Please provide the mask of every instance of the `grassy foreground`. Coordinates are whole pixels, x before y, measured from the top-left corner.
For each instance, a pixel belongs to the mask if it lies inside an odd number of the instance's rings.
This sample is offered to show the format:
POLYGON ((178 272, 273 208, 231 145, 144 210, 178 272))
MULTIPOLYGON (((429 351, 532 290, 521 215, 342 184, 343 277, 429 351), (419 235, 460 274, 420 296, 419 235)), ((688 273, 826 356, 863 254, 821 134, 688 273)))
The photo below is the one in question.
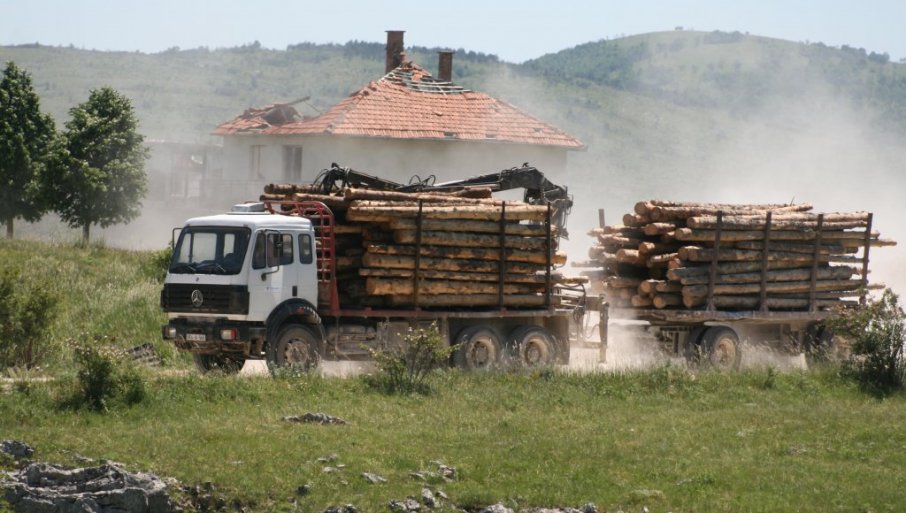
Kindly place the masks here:
POLYGON ((188 484, 210 481, 228 496, 241 498, 250 511, 323 511, 326 506, 353 503, 363 511, 388 511, 387 500, 419 495, 422 484, 409 473, 436 470, 435 460, 458 469, 456 481, 432 481, 462 507, 502 502, 510 506, 579 506, 590 500, 608 511, 753 511, 902 511, 906 498, 906 399, 902 394, 877 401, 830 372, 776 373, 769 370, 734 374, 698 373, 668 367, 637 374, 572 375, 548 372, 471 375, 449 372, 439 376, 435 393, 424 396, 388 396, 370 390, 363 379, 234 377, 189 375, 151 378, 146 401, 132 407, 119 406, 104 414, 59 409, 58 400, 67 388, 65 381, 42 383, 0 394, 0 438, 16 438, 35 445, 38 460, 75 463, 77 455, 121 461, 134 470, 149 470, 188 484), (347 425, 293 424, 281 417, 319 411, 343 418, 347 425), (388 479, 386 484, 368 484, 361 473, 372 472, 388 479), (296 496, 298 486, 312 484, 309 496, 296 496), (338 459, 326 463, 317 460, 333 453, 338 459), (341 466, 337 472, 323 472, 325 466, 341 466))

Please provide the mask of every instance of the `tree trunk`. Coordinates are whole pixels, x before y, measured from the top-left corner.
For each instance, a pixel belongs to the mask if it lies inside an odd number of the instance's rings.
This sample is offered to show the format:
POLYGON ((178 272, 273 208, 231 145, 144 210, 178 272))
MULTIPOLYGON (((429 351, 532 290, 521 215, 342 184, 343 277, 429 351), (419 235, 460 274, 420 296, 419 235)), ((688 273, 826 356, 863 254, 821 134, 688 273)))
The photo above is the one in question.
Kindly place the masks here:
MULTIPOLYGON (((351 205, 347 214, 347 219, 351 221, 365 221, 388 222, 405 217, 414 217, 418 215, 419 209, 417 205, 404 205, 382 202, 355 201, 351 205)), ((421 212, 424 219, 454 219, 499 221, 502 215, 502 208, 491 205, 439 206, 422 206, 421 212)), ((506 206, 506 219, 510 221, 522 220, 531 221, 544 221, 548 210, 546 206, 524 205, 506 206)))
MULTIPOLYGON (((499 234, 500 230, 500 221, 479 221, 445 220, 423 219, 421 224, 422 230, 448 232, 465 232, 499 234)), ((523 224, 508 222, 505 226, 504 231, 506 235, 517 236, 546 237, 547 233, 546 227, 541 224, 523 224)), ((391 222, 390 227, 395 230, 416 230, 416 220, 411 218, 403 218, 391 222)), ((552 234, 556 235, 556 227, 551 227, 552 234)))
MULTIPOLYGON (((455 294, 496 294, 499 286, 495 283, 449 281, 445 280, 424 280, 419 283, 419 293, 426 295, 455 294)), ((373 295, 414 295, 413 279, 367 278, 366 287, 367 293, 373 295)), ((543 286, 515 284, 504 284, 504 294, 530 294, 543 291, 543 286)))
POLYGON ((426 203, 454 203, 462 205, 468 204, 475 205, 499 205, 504 201, 490 197, 490 189, 487 189, 487 196, 479 198, 474 195, 481 191, 470 191, 466 193, 471 197, 464 197, 462 191, 455 193, 441 193, 431 192, 413 193, 350 188, 344 191, 344 196, 346 200, 390 201, 416 203, 420 200, 426 203))
MULTIPOLYGON (((860 212, 855 213, 840 213, 824 214, 824 219, 822 225, 822 230, 839 230, 864 227, 867 225, 867 214, 860 212)), ((771 227, 775 230, 806 229, 817 229, 818 214, 789 214, 772 216, 771 227)), ((766 223, 765 215, 749 216, 731 216, 723 216, 722 223, 722 228, 728 230, 763 230, 766 223)), ((717 229, 717 216, 704 215, 687 219, 687 226, 696 229, 717 229)))
POLYGON ((694 216, 715 215, 721 211, 725 216, 734 215, 753 215, 762 214, 769 211, 780 215, 808 211, 813 207, 809 204, 791 205, 714 205, 703 204, 699 205, 675 206, 653 206, 649 212, 649 215, 653 221, 665 221, 684 220, 694 216))
POLYGON ((90 239, 90 223, 85 223, 82 227, 82 241, 84 244, 88 244, 90 239))
POLYGON ((6 231, 7 239, 13 239, 14 235, 14 219, 11 215, 6 221, 6 231))
MULTIPOLYGON (((675 232, 676 239, 683 241, 713 242, 716 235, 714 230, 706 229, 678 228, 675 232)), ((811 241, 816 239, 816 231, 808 229, 802 230, 772 230, 770 236, 771 240, 804 241, 811 241)), ((764 240, 764 234, 763 230, 726 230, 721 233, 721 242, 748 241, 764 240)), ((865 241, 865 231, 822 231, 822 241, 838 244, 843 240, 865 241)), ((876 231, 872 231, 871 238, 876 240, 880 234, 876 231)))
MULTIPOLYGON (((421 249, 421 257, 499 261, 501 256, 500 249, 452 247, 424 246, 421 249)), ((543 251, 526 251, 511 249, 507 249, 504 254, 507 262, 518 262, 540 264, 546 265, 548 261, 543 251)), ((377 254, 407 256, 415 256, 416 248, 412 246, 380 245, 368 245, 367 253, 377 254)), ((551 265, 563 265, 566 261, 565 253, 558 252, 551 255, 551 265)))
MULTIPOLYGON (((714 306, 719 309, 739 309, 754 310, 761 306, 760 296, 714 296, 714 306)), ((803 310, 809 307, 809 299, 783 298, 772 298, 766 298, 766 306, 770 309, 803 310)), ((700 297, 692 298, 684 296, 683 301, 684 306, 691 308, 703 306, 707 303, 707 299, 700 297)), ((836 299, 816 299, 816 305, 819 307, 831 307, 850 303, 836 299)))
MULTIPOLYGON (((490 272, 484 273, 472 272, 445 271, 433 269, 423 269, 418 272, 421 279, 437 280, 490 282, 497 283, 500 277, 499 273, 490 272)), ((414 278, 415 271, 411 269, 395 269, 363 268, 359 270, 359 276, 381 278, 414 278)), ((531 284, 542 285, 546 284, 546 276, 542 274, 507 273, 504 277, 504 282, 514 284, 531 284)), ((558 274, 551 274, 552 283, 559 283, 563 277, 558 274)))
MULTIPOLYGON (((432 295, 420 296, 418 303, 420 307, 451 307, 474 306, 499 306, 499 298, 498 294, 474 294, 462 295, 432 295)), ((503 298, 503 307, 542 307, 545 303, 545 296, 530 294, 524 295, 505 294, 503 298)), ((414 306, 414 297, 410 295, 393 295, 389 297, 390 305, 397 306, 414 306)), ((559 298, 551 297, 551 304, 555 307, 559 298)))
MULTIPOLYGON (((750 284, 730 284, 714 285, 714 295, 744 295, 749 294, 756 295, 760 293, 761 287, 760 282, 750 284)), ((806 293, 810 291, 811 281, 796 281, 794 282, 771 282, 766 284, 766 291, 771 294, 782 293, 806 293)), ((815 284, 815 290, 819 292, 832 291, 857 290, 862 286, 862 280, 817 280, 815 284)), ((695 285, 683 287, 683 297, 706 297, 708 293, 708 285, 695 285)))

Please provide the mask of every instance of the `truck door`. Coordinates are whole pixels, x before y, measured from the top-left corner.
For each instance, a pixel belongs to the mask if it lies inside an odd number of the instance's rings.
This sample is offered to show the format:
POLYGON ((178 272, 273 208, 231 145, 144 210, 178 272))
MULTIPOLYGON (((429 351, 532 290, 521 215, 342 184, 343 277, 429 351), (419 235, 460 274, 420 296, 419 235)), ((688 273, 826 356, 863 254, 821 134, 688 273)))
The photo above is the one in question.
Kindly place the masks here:
POLYGON ((250 303, 249 310, 250 318, 256 320, 265 320, 275 306, 292 297, 297 277, 296 253, 292 234, 273 230, 262 230, 257 232, 254 239, 249 284, 250 303))

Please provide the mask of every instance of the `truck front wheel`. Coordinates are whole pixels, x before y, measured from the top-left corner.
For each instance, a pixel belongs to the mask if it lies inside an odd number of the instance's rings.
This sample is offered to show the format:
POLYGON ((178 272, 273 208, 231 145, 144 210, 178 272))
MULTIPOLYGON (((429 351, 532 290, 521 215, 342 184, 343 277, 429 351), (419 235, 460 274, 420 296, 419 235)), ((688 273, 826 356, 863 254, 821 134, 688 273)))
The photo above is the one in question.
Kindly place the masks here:
POLYGON ((483 326, 474 326, 462 330, 456 340, 457 345, 454 355, 454 362, 458 367, 470 370, 483 370, 496 367, 500 359, 501 349, 500 337, 493 329, 483 326))
POLYGON ((290 324, 281 329, 274 340, 268 345, 267 356, 268 365, 273 369, 288 368, 304 371, 308 371, 318 366, 319 356, 317 349, 318 341, 313 331, 304 325, 290 324))
POLYGON ((228 374, 236 374, 241 370, 245 362, 245 358, 241 356, 237 356, 202 354, 193 354, 193 359, 198 369, 203 373, 214 371, 219 371, 228 374))

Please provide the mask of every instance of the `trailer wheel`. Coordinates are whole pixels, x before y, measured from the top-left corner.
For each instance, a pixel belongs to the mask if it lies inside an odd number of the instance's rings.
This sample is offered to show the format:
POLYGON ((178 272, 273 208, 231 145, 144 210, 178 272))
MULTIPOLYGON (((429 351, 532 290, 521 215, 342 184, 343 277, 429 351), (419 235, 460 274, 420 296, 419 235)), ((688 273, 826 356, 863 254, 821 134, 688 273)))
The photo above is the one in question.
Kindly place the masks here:
POLYGON ((193 354, 193 359, 197 368, 203 373, 215 371, 219 371, 225 374, 238 374, 244 365, 246 359, 242 356, 201 354, 193 354))
POLYGON ((553 335, 547 330, 538 326, 527 325, 518 327, 513 331, 509 338, 508 348, 514 360, 524 367, 535 367, 549 365, 554 361, 556 346, 553 335))
POLYGON ((318 345, 317 338, 311 329, 303 325, 297 324, 290 324, 281 329, 272 343, 268 345, 267 356, 267 362, 272 371, 277 369, 284 368, 306 372, 316 368, 319 362, 318 345))
POLYGON ((484 326, 473 326, 462 330, 456 340, 457 347, 454 353, 454 362, 457 367, 470 370, 484 370, 496 367, 500 360, 501 352, 501 345, 500 336, 491 328, 484 326))
POLYGON ((711 367, 722 370, 738 369, 741 361, 741 351, 739 345, 739 340, 735 331, 727 327, 711 327, 705 333, 703 337, 703 347, 707 352, 707 360, 711 367))

